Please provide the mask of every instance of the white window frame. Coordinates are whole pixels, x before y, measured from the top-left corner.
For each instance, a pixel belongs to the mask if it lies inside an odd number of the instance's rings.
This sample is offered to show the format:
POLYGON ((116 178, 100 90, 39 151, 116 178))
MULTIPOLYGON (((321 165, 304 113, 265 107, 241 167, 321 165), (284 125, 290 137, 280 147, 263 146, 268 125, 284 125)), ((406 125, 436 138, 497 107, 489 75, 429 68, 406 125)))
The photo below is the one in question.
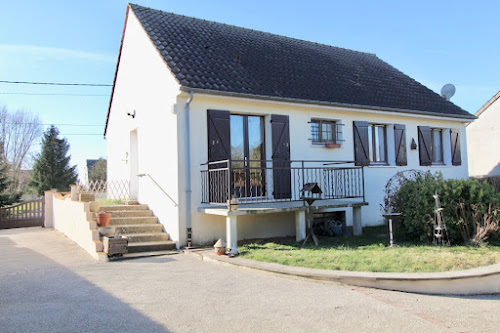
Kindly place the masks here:
POLYGON ((388 150, 388 128, 387 124, 373 123, 368 123, 368 135, 369 151, 370 165, 389 165, 388 150), (381 150, 376 148, 381 146, 377 142, 379 137, 377 135, 377 131, 372 130, 375 128, 379 128, 381 127, 383 128, 384 138, 383 146, 385 159, 377 161, 375 154, 381 150))
POLYGON ((435 128, 431 127, 431 161, 432 165, 445 165, 444 148, 444 142, 443 138, 444 130, 443 128, 435 128), (434 132, 439 132, 440 148, 440 160, 436 160, 435 157, 435 153, 434 155, 436 144, 434 132))

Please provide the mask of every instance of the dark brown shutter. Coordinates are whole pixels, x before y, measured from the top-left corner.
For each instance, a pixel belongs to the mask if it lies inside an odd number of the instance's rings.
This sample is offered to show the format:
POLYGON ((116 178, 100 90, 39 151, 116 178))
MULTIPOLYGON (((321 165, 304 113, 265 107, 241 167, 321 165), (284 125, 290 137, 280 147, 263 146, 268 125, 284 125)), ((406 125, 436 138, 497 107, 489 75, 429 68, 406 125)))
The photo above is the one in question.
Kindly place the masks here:
POLYGON ((354 149, 355 166, 366 166, 370 164, 369 152, 368 129, 368 123, 364 121, 354 121, 353 124, 354 149))
MULTIPOLYGON (((231 157, 230 142, 230 111, 211 110, 207 110, 208 136, 208 161, 213 162, 223 160, 229 160, 231 157)), ((208 172, 208 180, 209 202, 226 202, 228 199, 228 170, 208 172)), ((217 163, 209 165, 209 170, 223 168, 228 168, 228 163, 217 163)))
POLYGON ((275 115, 271 115, 272 137, 272 151, 273 173, 273 185, 274 189, 273 194, 275 199, 282 199, 291 198, 291 172, 290 168, 291 164, 290 159, 290 145, 289 122, 289 117, 286 115, 275 115))
POLYGON ((450 132, 451 145, 452 159, 452 165, 457 166, 461 165, 461 156, 460 141, 459 130, 457 129, 451 129, 450 132))
POLYGON ((222 160, 230 159, 230 111, 211 110, 207 110, 208 130, 208 161, 211 162, 222 160))
POLYGON ((399 124, 395 124, 394 127, 395 148, 396 164, 398 166, 405 166, 407 165, 407 161, 406 138, 406 130, 405 125, 399 124))
POLYGON ((418 132, 419 150, 420 166, 428 166, 432 164, 432 142, 431 135, 432 135, 430 127, 426 126, 418 126, 418 132))

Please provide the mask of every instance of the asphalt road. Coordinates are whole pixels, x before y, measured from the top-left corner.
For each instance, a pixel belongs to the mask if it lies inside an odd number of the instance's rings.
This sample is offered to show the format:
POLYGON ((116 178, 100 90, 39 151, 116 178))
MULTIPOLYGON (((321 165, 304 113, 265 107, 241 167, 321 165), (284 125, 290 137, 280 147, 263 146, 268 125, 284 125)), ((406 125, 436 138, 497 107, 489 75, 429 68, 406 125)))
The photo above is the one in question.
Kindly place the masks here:
POLYGON ((346 286, 335 283, 325 283, 293 278, 201 261, 194 256, 183 254, 106 263, 97 263, 83 250, 56 231, 35 228, 0 231, 0 332, 262 332, 500 332, 500 295, 465 297, 446 297, 412 294, 346 286))

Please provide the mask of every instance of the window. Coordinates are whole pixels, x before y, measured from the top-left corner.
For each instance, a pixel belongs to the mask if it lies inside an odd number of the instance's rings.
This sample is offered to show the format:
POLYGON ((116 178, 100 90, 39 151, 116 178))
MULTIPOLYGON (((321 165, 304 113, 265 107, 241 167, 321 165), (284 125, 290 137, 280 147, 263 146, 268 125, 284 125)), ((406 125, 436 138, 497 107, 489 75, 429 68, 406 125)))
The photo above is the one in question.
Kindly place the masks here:
POLYGON ((315 144, 334 143, 338 143, 339 139, 339 134, 337 130, 337 125, 338 125, 336 121, 314 119, 310 121, 311 127, 311 139, 314 145, 315 144))
MULTIPOLYGON (((443 133, 445 130, 441 128, 432 128, 428 126, 418 126, 419 153, 420 163, 423 166, 440 165, 444 164, 443 151, 443 133)), ((458 151, 455 158, 457 163, 459 163, 460 155, 458 151)), ((455 146, 455 150, 459 151, 460 148, 455 146)))
POLYGON ((443 164, 443 152, 442 133, 442 129, 431 128, 431 152, 432 160, 431 160, 433 164, 443 164))
POLYGON ((379 163, 386 163, 387 161, 386 126, 384 125, 372 124, 368 124, 368 142, 370 162, 374 164, 379 163))

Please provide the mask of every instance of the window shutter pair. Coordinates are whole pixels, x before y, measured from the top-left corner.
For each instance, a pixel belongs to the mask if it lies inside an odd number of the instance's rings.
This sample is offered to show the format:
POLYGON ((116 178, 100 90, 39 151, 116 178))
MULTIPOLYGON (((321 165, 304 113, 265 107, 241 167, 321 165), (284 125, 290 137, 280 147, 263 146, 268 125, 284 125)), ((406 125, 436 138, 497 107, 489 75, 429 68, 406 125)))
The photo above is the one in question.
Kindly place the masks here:
MULTIPOLYGON (((369 150, 370 152, 368 133, 368 122, 362 121, 353 121, 353 123, 355 166, 368 166, 370 163, 370 159, 369 150)), ((406 130, 405 125, 395 124, 394 127, 395 145, 396 161, 396 165, 401 166, 407 166, 406 137, 406 130)))
MULTIPOLYGON (((419 126, 418 129, 419 153, 420 161, 420 165, 424 166, 428 166, 432 164, 432 132, 430 127, 426 126, 419 126)), ((461 165, 461 159, 460 138, 458 129, 450 129, 450 138, 452 158, 452 165, 457 166, 461 165)))
MULTIPOLYGON (((291 174, 289 120, 288 115, 271 115, 272 133, 272 148, 274 198, 281 199, 291 198, 291 174)), ((211 162, 231 159, 230 127, 230 112, 218 110, 207 110, 208 134, 208 161, 211 162)), ((227 200, 227 188, 228 184, 224 183, 218 189, 210 189, 210 201, 215 198, 227 200)), ((209 169, 225 168, 228 165, 224 163, 210 164, 209 169)), ((210 183, 222 180, 219 179, 213 179, 210 183)), ((225 178, 221 181, 226 182, 225 178)))

